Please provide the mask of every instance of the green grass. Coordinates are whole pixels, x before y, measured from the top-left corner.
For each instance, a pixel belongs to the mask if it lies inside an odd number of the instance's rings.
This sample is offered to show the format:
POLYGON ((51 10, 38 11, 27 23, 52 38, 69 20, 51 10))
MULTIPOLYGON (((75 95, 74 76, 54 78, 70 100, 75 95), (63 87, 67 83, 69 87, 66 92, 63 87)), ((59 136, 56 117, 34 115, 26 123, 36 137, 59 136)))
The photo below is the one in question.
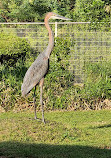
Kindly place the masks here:
MULTIPOLYGON (((80 111, 74 112, 76 111, 62 112, 57 111, 55 112, 45 112, 46 123, 45 125, 39 121, 33 119, 33 113, 26 112, 16 113, 9 112, 0 114, 0 156, 3 156, 13 158, 57 158, 96 158, 111 158, 111 110, 104 110, 100 111, 80 111)), ((41 117, 41 113, 39 111, 38 115, 39 119, 41 117)))

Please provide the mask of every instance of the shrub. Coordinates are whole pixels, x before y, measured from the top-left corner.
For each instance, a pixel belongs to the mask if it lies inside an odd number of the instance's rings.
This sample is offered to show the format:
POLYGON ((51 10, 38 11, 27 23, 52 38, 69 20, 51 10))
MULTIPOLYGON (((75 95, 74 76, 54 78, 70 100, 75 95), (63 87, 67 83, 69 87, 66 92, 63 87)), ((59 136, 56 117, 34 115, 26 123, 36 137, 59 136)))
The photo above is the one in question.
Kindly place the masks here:
MULTIPOLYGON (((84 72, 86 76, 85 78, 84 85, 82 88, 77 88, 77 94, 75 95, 78 95, 77 99, 81 100, 82 104, 88 107, 85 108, 92 109, 99 109, 104 108, 103 100, 104 101, 106 99, 111 99, 111 62, 109 61, 110 62, 105 62, 87 63, 85 66, 85 70, 84 72)), ((109 106, 108 104, 107 106, 109 106)))
POLYGON ((26 41, 25 39, 22 39, 17 36, 16 35, 12 33, 8 33, 3 31, 3 32, 0 33, 0 62, 5 64, 9 66, 9 65, 12 66, 16 63, 19 58, 20 58, 24 59, 27 51, 28 53, 30 50, 30 46, 26 41))
POLYGON ((1 40, 0 41, 0 60, 1 64, 0 69, 0 102, 3 107, 4 107, 5 111, 7 111, 13 108, 14 106, 21 94, 20 90, 21 88, 21 83, 23 79, 23 77, 27 69, 25 62, 26 57, 30 55, 31 53, 31 49, 29 45, 26 41, 27 40, 22 39, 11 33, 10 34, 2 32, 0 35, 1 40))
POLYGON ((101 62, 97 63, 90 63, 86 65, 86 70, 85 72, 86 74, 85 87, 83 92, 87 99, 98 98, 109 98, 110 100, 111 96, 111 62, 101 62))

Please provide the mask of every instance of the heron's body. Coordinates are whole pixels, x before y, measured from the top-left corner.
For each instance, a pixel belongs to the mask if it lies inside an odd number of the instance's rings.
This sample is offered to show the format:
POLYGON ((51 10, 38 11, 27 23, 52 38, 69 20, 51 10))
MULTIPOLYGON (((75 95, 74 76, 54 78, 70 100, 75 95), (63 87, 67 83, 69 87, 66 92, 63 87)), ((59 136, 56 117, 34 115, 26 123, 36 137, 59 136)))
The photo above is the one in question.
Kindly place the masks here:
MULTIPOLYGON (((51 12, 50 12, 46 15, 45 20, 45 25, 48 31, 49 35, 49 43, 47 47, 43 52, 39 54, 37 58, 32 64, 27 71, 24 78, 23 83, 21 88, 22 94, 23 97, 27 95, 31 90, 34 86, 35 88, 38 83, 39 83, 41 91, 40 100, 40 102, 42 106, 42 121, 44 122, 43 106, 42 99, 42 91, 44 80, 44 76, 46 75, 48 68, 48 63, 49 57, 54 45, 54 38, 53 33, 49 25, 48 20, 51 18, 55 18, 59 19, 70 20, 70 19, 63 17, 51 12)), ((35 118, 37 118, 36 115, 35 97, 35 96, 34 94, 34 98, 35 114, 35 118)))
POLYGON ((25 75, 21 90, 22 90, 22 96, 24 96, 28 94, 32 88, 36 86, 39 82, 45 75, 47 71, 48 67, 48 58, 45 58, 44 54, 41 53, 37 58, 32 64, 27 71, 25 75))

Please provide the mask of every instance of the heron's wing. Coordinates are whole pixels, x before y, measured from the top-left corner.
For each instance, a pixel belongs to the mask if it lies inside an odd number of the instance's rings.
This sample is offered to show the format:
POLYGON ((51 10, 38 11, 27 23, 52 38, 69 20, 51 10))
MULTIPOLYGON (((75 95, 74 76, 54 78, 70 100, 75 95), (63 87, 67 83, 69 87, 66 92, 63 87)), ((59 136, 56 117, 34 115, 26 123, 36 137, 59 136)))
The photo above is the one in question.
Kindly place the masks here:
POLYGON ((48 59, 45 59, 45 57, 41 55, 32 63, 32 64, 27 71, 25 75, 21 89, 22 93, 23 96, 30 92, 30 91, 41 79, 42 78, 43 78, 47 71, 48 67, 48 59))

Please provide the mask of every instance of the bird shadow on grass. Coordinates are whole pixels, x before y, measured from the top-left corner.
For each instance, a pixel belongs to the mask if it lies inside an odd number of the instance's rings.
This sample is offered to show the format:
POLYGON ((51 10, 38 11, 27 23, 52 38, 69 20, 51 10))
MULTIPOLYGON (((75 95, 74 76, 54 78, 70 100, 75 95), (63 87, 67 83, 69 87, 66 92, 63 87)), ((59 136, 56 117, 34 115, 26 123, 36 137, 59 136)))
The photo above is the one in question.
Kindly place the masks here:
POLYGON ((97 128, 110 128, 111 126, 111 124, 107 124, 107 125, 98 126, 97 128))
POLYGON ((107 125, 102 125, 94 127, 91 127, 91 129, 96 129, 107 128, 111 128, 111 124, 105 124, 107 125))
POLYGON ((102 149, 94 147, 74 145, 58 145, 40 144, 32 144, 26 143, 14 142, 8 141, 10 142, 1 142, 0 145, 0 158, 35 158, 110 158, 111 156, 111 150, 106 149, 102 149))

